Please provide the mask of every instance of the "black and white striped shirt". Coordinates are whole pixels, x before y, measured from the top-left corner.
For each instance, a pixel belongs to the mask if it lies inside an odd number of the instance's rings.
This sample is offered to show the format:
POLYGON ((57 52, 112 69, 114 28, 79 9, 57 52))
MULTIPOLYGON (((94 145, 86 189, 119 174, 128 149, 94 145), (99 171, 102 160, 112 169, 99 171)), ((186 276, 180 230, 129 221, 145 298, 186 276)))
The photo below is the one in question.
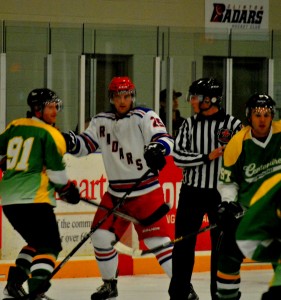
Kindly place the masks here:
POLYGON ((221 108, 217 113, 209 116, 198 114, 188 118, 183 122, 175 141, 173 155, 175 164, 179 167, 183 168, 183 184, 200 188, 217 188, 217 184, 222 157, 209 161, 208 154, 215 149, 228 143, 231 137, 242 128, 242 124, 240 120, 228 114, 221 108))

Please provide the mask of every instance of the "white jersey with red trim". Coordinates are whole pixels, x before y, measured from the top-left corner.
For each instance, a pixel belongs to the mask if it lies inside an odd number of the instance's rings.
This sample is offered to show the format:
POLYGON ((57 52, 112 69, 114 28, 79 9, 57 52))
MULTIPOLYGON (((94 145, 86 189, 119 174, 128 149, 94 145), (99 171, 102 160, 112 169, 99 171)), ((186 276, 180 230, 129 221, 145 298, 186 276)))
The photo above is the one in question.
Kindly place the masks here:
MULTIPOLYGON (((122 197, 134 184, 148 169, 144 156, 144 146, 152 142, 159 142, 165 147, 166 151, 165 155, 169 155, 172 151, 174 142, 172 136, 168 134, 164 124, 159 117, 152 109, 137 107, 131 110, 122 118, 118 118, 114 112, 108 112, 100 113, 93 117, 87 129, 77 137, 76 149, 70 153, 76 156, 84 156, 90 153, 101 150, 102 156, 109 182, 108 192, 117 197, 122 197)), ((158 175, 152 173, 129 195, 132 197, 145 194, 159 187, 158 175)))

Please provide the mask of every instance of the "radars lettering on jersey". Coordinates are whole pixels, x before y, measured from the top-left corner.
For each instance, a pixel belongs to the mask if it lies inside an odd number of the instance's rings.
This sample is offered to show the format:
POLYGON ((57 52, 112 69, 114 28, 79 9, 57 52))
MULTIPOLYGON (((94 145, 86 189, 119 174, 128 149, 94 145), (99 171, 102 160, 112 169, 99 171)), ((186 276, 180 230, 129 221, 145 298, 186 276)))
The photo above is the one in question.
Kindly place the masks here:
MULTIPOLYGON (((102 156, 109 183, 108 191, 112 194, 117 197, 123 196, 124 193, 134 185, 135 181, 143 175, 148 169, 144 156, 144 146, 152 142, 159 142, 165 147, 166 155, 170 154, 173 147, 173 140, 172 136, 168 134, 165 127, 155 112, 150 109, 137 107, 129 111, 127 115, 121 119, 117 117, 114 112, 103 112, 93 117, 88 127, 81 135, 77 136, 78 142, 74 155, 79 156, 83 156, 101 149, 102 156)), ((142 195, 154 190, 160 186, 158 178, 155 174, 151 173, 135 190, 131 195, 131 197, 142 195)))
MULTIPOLYGON (((119 157, 120 159, 124 159, 126 158, 128 164, 134 164, 132 152, 128 152, 124 154, 124 150, 121 146, 120 148, 120 144, 116 139, 115 141, 111 141, 111 137, 110 133, 106 134, 106 130, 105 126, 100 126, 99 133, 100 131, 100 137, 102 138, 106 138, 108 146, 109 145, 111 145, 112 151, 113 153, 117 152, 119 153, 119 157)), ((135 163, 138 168, 138 170, 143 170, 143 167, 142 163, 141 158, 139 158, 135 160, 135 163)))

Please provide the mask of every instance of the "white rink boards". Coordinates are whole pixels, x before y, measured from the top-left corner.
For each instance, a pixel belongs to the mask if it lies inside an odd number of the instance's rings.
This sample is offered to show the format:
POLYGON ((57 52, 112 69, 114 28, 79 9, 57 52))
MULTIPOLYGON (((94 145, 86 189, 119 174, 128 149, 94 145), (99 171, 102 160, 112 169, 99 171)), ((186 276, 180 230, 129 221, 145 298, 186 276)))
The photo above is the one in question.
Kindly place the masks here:
MULTIPOLYGON (((118 287, 119 295, 118 300, 157 300, 170 300, 167 292, 169 283, 169 280, 166 275, 136 275, 134 276, 120 276, 118 280, 118 287)), ((89 300, 90 296, 101 283, 101 279, 97 276, 92 278, 59 279, 52 280, 52 285, 47 295, 57 300, 89 300)), ((270 281, 272 274, 272 270, 255 270, 253 271, 242 271, 241 275, 242 281, 241 286, 242 296, 240 300, 258 300, 261 298, 261 294, 268 289, 268 282, 270 281)), ((195 289, 199 296, 200 300, 211 300, 209 292, 209 272, 197 272, 193 274, 193 284, 195 289)), ((6 282, 2 281, 0 283, 2 291, 6 282)))

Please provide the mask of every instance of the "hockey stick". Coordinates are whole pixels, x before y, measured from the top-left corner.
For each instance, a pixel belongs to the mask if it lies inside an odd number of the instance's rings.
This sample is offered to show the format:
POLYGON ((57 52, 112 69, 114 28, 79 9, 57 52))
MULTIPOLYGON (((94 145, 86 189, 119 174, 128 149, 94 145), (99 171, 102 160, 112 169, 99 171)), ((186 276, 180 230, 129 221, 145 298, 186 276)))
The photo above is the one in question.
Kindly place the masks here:
MULTIPOLYGON (((121 212, 116 210, 113 214, 122 218, 135 224, 139 224, 143 226, 150 226, 162 217, 167 214, 170 209, 170 206, 166 203, 164 203, 155 211, 148 217, 144 219, 140 220, 121 212)), ((103 206, 91 201, 86 198, 81 198, 80 200, 84 202, 107 211, 111 209, 110 208, 103 206)))
POLYGON ((69 260, 81 247, 91 236, 108 218, 110 216, 121 206, 122 206, 127 197, 135 190, 148 175, 152 172, 149 168, 141 177, 137 179, 133 185, 123 196, 114 207, 108 210, 104 217, 99 220, 94 227, 92 227, 90 231, 83 238, 57 266, 53 271, 46 279, 38 288, 37 290, 24 296, 15 298, 14 299, 22 300, 26 299, 26 300, 37 295, 40 290, 43 290, 46 285, 48 286, 49 282, 58 272, 69 260))
POLYGON ((128 190, 113 208, 109 209, 103 218, 99 220, 99 221, 95 226, 91 228, 90 232, 86 235, 84 237, 73 249, 61 262, 54 270, 51 274, 49 279, 53 277, 64 265, 90 237, 108 218, 111 215, 121 206, 122 206, 125 200, 139 185, 143 180, 143 179, 147 177, 149 173, 153 172, 149 169, 138 179, 136 181, 129 191, 128 190))
POLYGON ((137 179, 133 186, 124 195, 114 207, 108 210, 104 217, 101 219, 99 221, 95 226, 91 228, 90 232, 81 240, 65 258, 66 259, 62 260, 60 264, 54 269, 49 278, 50 280, 65 264, 90 237, 108 218, 111 215, 121 206, 122 206, 125 200, 135 189, 143 180, 143 179, 147 177, 149 173, 153 172, 150 169, 144 173, 139 179, 137 179))
MULTIPOLYGON (((115 244, 113 245, 116 251, 123 254, 136 257, 140 257, 148 254, 152 254, 169 247, 177 243, 190 238, 204 232, 208 231, 217 227, 217 224, 213 224, 202 228, 197 231, 181 237, 175 239, 150 249, 144 250, 131 248, 127 246, 119 241, 115 244)), ((236 214, 235 217, 237 219, 241 218, 246 212, 245 210, 240 213, 236 214)))
MULTIPOLYGON (((126 220, 129 221, 133 222, 135 224, 142 224, 141 221, 140 221, 135 218, 123 213, 119 211, 114 211, 113 214, 126 220)), ((87 199, 88 198, 82 198, 79 200, 89 204, 107 211, 111 210, 110 209, 110 208, 103 206, 92 201, 87 199)))

